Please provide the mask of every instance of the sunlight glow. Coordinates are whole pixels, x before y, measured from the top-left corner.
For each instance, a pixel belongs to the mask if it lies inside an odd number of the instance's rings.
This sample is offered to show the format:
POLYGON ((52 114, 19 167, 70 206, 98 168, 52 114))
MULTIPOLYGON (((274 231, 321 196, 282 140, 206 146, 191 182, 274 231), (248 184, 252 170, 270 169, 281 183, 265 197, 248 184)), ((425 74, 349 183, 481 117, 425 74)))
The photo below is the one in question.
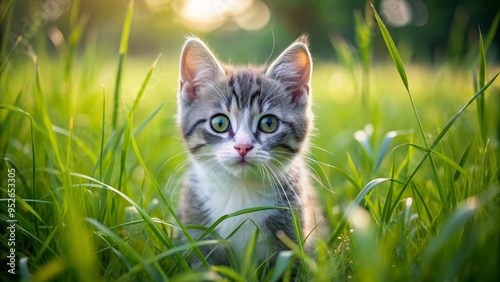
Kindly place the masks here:
POLYGON ((390 23, 394 26, 403 26, 407 25, 411 22, 412 18, 412 10, 408 2, 404 0, 384 0, 381 4, 383 14, 390 23))
POLYGON ((271 15, 269 8, 264 2, 257 0, 218 0, 214 1, 198 0, 184 0, 181 6, 175 9, 184 21, 182 22, 188 27, 196 30, 205 31, 210 31, 218 28, 228 22, 233 22, 240 28, 247 30, 258 30, 262 28, 269 22, 271 15))
POLYGON ((234 21, 239 27, 243 29, 252 31, 261 29, 269 22, 271 14, 269 9, 265 3, 261 1, 256 1, 248 10, 238 14, 233 17, 234 21))
POLYGON ((414 0, 410 1, 406 0, 383 0, 381 3, 381 11, 385 18, 391 26, 402 27, 411 24, 418 26, 422 26, 426 24, 428 20, 428 10, 426 4, 421 0, 414 0))

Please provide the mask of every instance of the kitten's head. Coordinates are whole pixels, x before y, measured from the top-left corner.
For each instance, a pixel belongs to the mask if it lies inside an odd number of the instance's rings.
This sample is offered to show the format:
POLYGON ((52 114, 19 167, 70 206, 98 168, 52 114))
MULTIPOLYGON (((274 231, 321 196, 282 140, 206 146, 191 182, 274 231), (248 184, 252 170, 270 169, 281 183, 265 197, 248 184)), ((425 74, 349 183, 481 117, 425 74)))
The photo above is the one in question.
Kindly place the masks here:
POLYGON ((204 43, 196 38, 189 38, 183 47, 180 65, 180 87, 178 95, 178 123, 194 163, 199 166, 214 173, 226 172, 236 177, 242 177, 246 175, 275 174, 284 169, 306 149, 312 124, 310 80, 312 71, 312 63, 307 44, 307 38, 303 36, 291 45, 267 68, 244 67, 232 67, 222 66, 204 43))

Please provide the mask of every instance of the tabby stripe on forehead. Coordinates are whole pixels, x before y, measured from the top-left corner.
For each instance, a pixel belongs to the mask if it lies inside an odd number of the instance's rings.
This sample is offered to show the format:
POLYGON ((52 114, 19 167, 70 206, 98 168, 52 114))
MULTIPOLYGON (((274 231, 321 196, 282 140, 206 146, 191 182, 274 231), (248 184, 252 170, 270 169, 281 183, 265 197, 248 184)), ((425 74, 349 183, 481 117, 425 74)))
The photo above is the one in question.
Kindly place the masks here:
POLYGON ((232 94, 234 100, 236 101, 237 107, 239 109, 241 109, 241 107, 240 103, 239 98, 233 85, 231 87, 232 92, 231 90, 231 94, 232 94))
MULTIPOLYGON (((232 98, 230 98, 236 100, 237 108, 240 109, 240 105, 238 95, 236 92, 235 85, 235 77, 233 76, 231 76, 228 83, 230 83, 229 84, 231 91, 232 98)), ((231 102, 229 102, 228 110, 229 110, 231 102)))
MULTIPOLYGON (((255 99, 259 98, 261 94, 261 90, 259 90, 255 91, 251 96, 250 101, 250 106, 251 106, 255 103, 255 99)), ((259 111, 262 111, 263 110, 261 105, 259 102, 259 111)))
POLYGON ((187 140, 192 134, 193 134, 195 129, 201 124, 205 123, 208 120, 204 119, 199 119, 201 120, 196 121, 190 128, 185 135, 184 135, 187 140))

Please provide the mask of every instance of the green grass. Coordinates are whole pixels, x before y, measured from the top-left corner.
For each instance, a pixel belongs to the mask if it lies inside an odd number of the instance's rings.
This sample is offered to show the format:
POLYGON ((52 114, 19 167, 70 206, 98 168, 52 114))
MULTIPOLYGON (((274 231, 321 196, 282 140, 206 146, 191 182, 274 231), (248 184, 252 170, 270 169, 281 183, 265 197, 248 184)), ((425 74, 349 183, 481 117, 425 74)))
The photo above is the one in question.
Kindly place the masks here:
MULTIPOLYGON (((252 241, 242 262, 231 256, 233 267, 209 266, 199 250, 200 246, 217 244, 231 252, 226 243, 227 238, 193 241, 175 213, 181 178, 187 156, 175 125, 178 49, 164 55, 154 54, 143 58, 127 57, 126 47, 132 10, 131 4, 126 17, 119 53, 113 58, 104 58, 96 49, 100 42, 87 41, 87 46, 80 46, 85 20, 71 16, 72 36, 68 48, 59 50, 60 56, 50 55, 35 39, 28 57, 20 44, 2 48, 0 67, 0 148, 3 160, 0 164, 0 220, 7 224, 7 169, 16 169, 16 250, 18 278, 25 281, 150 280, 262 280, 277 281, 281 276, 288 277, 294 261, 301 260, 299 275, 303 280, 330 281, 470 280, 498 281, 500 260, 500 186, 499 115, 500 89, 495 79, 499 68, 485 60, 489 43, 478 42, 478 60, 473 69, 451 65, 416 65, 402 61, 388 31, 379 20, 367 22, 358 16, 359 40, 364 40, 362 30, 378 23, 394 64, 369 64, 370 48, 363 49, 361 61, 357 61, 346 46, 340 51, 348 64, 338 65, 315 61, 313 83, 315 130, 309 162, 316 177, 314 183, 320 196, 317 204, 324 208, 329 234, 317 243, 314 254, 304 253, 302 247, 283 239, 292 251, 280 254, 274 270, 265 273, 265 265, 256 265, 251 257, 256 241, 252 241), (208 270, 192 270, 186 261, 189 255, 198 257, 208 270), (188 234, 189 243, 175 242, 175 231, 188 234), (75 56, 76 46, 82 47, 83 53, 75 56)), ((255 212, 258 208, 225 216, 203 233, 209 235, 219 222, 237 214, 255 212)), ((1 240, 2 260, 7 254, 7 240, 1 240)), ((2 14, 2 21, 9 21, 11 10, 2 14)), ((1 272, 2 281, 11 274, 1 272)), ((77 6, 70 14, 77 15, 77 6)))

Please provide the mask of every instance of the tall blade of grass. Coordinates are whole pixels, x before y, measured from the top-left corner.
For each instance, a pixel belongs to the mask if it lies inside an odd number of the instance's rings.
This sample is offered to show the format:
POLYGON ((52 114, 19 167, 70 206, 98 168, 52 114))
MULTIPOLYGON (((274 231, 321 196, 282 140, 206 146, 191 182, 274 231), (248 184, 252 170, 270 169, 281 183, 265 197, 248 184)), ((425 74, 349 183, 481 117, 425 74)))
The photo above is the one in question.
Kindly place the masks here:
POLYGON ((138 136, 138 135, 145 127, 160 111, 163 108, 164 104, 165 103, 160 103, 157 108, 154 110, 152 112, 137 128, 134 132, 133 135, 134 137, 138 136))
POLYGON ((407 75, 402 61, 398 51, 390 34, 386 27, 380 18, 372 3, 372 9, 377 23, 387 48, 403 83, 406 89, 414 112, 419 128, 421 134, 424 142, 426 146, 428 146, 427 141, 423 127, 410 90, 407 75))
MULTIPOLYGON (((401 199, 404 192, 406 188, 418 171, 437 144, 439 144, 448 131, 455 122, 462 114, 479 96, 483 95, 485 90, 489 88, 489 87, 496 79, 500 73, 498 73, 489 81, 459 110, 450 120, 440 132, 429 147, 426 149, 426 153, 424 155, 418 163, 406 181, 402 189, 396 199, 396 203, 401 199)), ((391 212, 395 210, 396 206, 394 204, 391 212)))
POLYGON ((389 33, 389 32, 380 18, 374 6, 371 4, 375 19, 379 27, 382 36, 389 51, 391 57, 396 67, 402 81, 406 89, 409 93, 409 87, 406 72, 403 66, 401 58, 392 38, 389 33))
POLYGON ((121 155, 119 171, 118 190, 123 191, 122 186, 126 172, 126 161, 130 146, 130 139, 132 138, 131 133, 132 116, 129 116, 126 121, 125 126, 125 131, 123 137, 123 141, 121 151, 121 155))
MULTIPOLYGON (((471 147, 472 147, 473 139, 470 140, 469 144, 465 150, 458 164, 463 170, 466 161, 468 157, 471 147)), ((460 176, 461 172, 461 171, 457 169, 454 175, 454 181, 457 181, 460 176)))
POLYGON ((115 85, 114 99, 114 103, 112 121, 112 127, 115 131, 117 127, 120 96, 120 92, 122 75, 124 67, 124 63, 126 55, 128 48, 128 44, 131 27, 132 18, 133 12, 134 0, 130 0, 128 6, 124 22, 121 39, 119 51, 119 58, 117 74, 115 85))
MULTIPOLYGON (((481 166, 480 185, 479 187, 484 187, 484 186, 486 182, 486 178, 488 177, 489 171, 490 168, 486 164, 488 156, 488 150, 490 139, 488 139, 484 147, 482 157, 481 166)), ((500 166, 499 168, 496 169, 500 169, 500 166)))
MULTIPOLYGON (((394 184, 395 183, 391 182, 389 187, 383 208, 381 216, 381 222, 385 222, 383 223, 387 224, 390 222, 390 216, 389 209, 391 206, 393 194, 394 184)), ((391 171, 391 178, 393 178, 394 180, 395 172, 396 160, 396 156, 394 155, 393 159, 393 163, 391 171)))
MULTIPOLYGON (((358 180, 359 179, 355 179, 349 176, 347 172, 346 172, 342 169, 338 167, 334 166, 330 166, 331 169, 338 172, 347 180, 357 189, 355 190, 361 190, 361 185, 358 180)), ((349 159, 349 154, 348 157, 349 159)), ((351 162, 352 164, 352 161, 351 162)))
POLYGON ((73 111, 72 109, 73 105, 73 97, 72 68, 74 57, 75 50, 82 37, 88 18, 82 18, 78 22, 78 17, 80 10, 80 0, 72 2, 70 13, 69 24, 70 34, 68 40, 68 52, 66 58, 64 73, 64 79, 65 83, 64 87, 64 91, 66 102, 65 110, 67 117, 71 115, 73 111))
POLYGON ((358 172, 354 163, 349 153, 346 153, 347 155, 348 164, 351 171, 352 177, 352 178, 355 182, 357 188, 361 188, 362 182, 363 182, 361 177, 358 172))
POLYGON ((105 90, 103 86, 102 99, 102 113, 101 132, 100 152, 99 165, 99 179, 102 180, 102 174, 103 176, 102 169, 102 164, 104 149, 105 129, 106 113, 105 90))
POLYGON ((161 54, 159 54, 153 63, 144 80, 139 91, 131 109, 129 113, 129 115, 133 115, 133 114, 138 106, 148 85, 151 78, 156 67, 156 65, 159 60, 161 56, 161 54))
POLYGON ((41 218, 39 214, 22 198, 16 195, 16 204, 19 203, 23 208, 34 216, 36 217, 36 219, 45 225, 46 225, 45 221, 41 218))
MULTIPOLYGON (((106 114, 105 90, 103 86, 102 99, 103 103, 102 104, 102 111, 101 134, 99 158, 94 169, 94 172, 98 164, 99 170, 99 180, 103 182, 103 165, 105 134, 105 125, 106 117, 105 112, 106 114)), ((99 211, 98 218, 100 222, 104 222, 104 219, 106 215, 107 204, 108 190, 103 189, 99 191, 99 211)))
MULTIPOLYGON (((486 114, 485 99, 483 94, 482 96, 478 97, 476 104, 477 108, 479 127, 481 144, 484 146, 486 142, 487 131, 486 120, 486 114)), ((484 87, 485 79, 486 65, 485 52, 481 30, 479 30, 479 79, 478 84, 479 82, 478 88, 484 87)))
POLYGON ((361 15, 361 13, 357 12, 354 14, 356 31, 356 39, 359 47, 361 58, 363 74, 362 77, 361 93, 361 97, 363 113, 365 113, 365 119, 369 119, 370 115, 369 99, 370 85, 370 77, 371 55, 372 54, 371 49, 372 42, 371 41, 371 31, 372 25, 371 16, 365 10, 365 20, 361 15))

